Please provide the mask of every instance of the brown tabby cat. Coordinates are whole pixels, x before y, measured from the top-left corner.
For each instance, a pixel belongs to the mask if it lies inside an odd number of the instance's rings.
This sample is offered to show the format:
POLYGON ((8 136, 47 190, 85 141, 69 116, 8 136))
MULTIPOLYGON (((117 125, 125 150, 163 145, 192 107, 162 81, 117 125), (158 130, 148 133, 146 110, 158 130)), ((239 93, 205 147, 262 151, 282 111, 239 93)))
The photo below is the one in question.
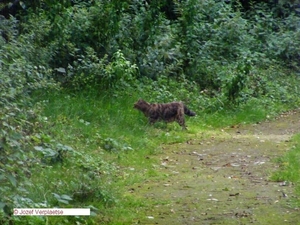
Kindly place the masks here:
POLYGON ((162 104, 154 103, 152 104, 145 101, 141 99, 140 99, 134 104, 134 108, 144 113, 145 116, 148 117, 150 124, 153 124, 159 120, 162 120, 166 122, 171 122, 175 121, 184 129, 186 129, 184 115, 185 114, 189 116, 195 116, 196 114, 188 109, 182 102, 174 102, 162 104))

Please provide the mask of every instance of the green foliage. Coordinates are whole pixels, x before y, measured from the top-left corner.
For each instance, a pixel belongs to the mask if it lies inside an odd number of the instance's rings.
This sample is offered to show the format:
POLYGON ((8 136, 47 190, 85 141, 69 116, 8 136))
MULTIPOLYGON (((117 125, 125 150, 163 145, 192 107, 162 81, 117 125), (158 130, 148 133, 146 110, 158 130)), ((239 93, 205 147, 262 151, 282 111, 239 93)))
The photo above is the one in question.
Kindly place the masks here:
POLYGON ((53 144, 48 143, 44 143, 43 146, 34 146, 34 149, 42 153, 42 162, 45 163, 49 164, 54 164, 58 162, 62 163, 67 156, 67 153, 73 150, 70 146, 66 146, 56 142, 54 147, 53 144))
POLYGON ((30 94, 34 91, 41 90, 45 91, 52 90, 57 86, 50 78, 51 70, 47 64, 47 53, 44 49, 36 50, 36 41, 40 34, 30 35, 16 35, 18 30, 18 23, 12 16, 9 20, 1 19, 0 24, 1 30, 5 30, 8 36, 8 41, 1 39, 0 52, 1 56, 0 61, 0 91, 1 95, 0 102, 0 124, 1 128, 0 133, 0 159, 1 183, 0 210, 4 212, 5 221, 11 220, 12 207, 24 206, 29 202, 33 204, 31 200, 25 197, 29 188, 27 187, 33 184, 25 181, 32 175, 31 167, 40 160, 34 157, 34 152, 32 146, 31 137, 40 132, 42 118, 39 116, 41 112, 41 108, 39 104, 35 105, 31 103, 30 94))
POLYGON ((231 69, 231 63, 238 64, 248 61, 251 56, 251 43, 253 39, 248 33, 248 23, 239 13, 232 10, 229 5, 223 2, 207 1, 187 1, 180 6, 179 6, 182 11, 181 21, 183 48, 188 65, 185 69, 187 74, 193 77, 193 79, 199 83, 203 89, 208 88, 218 89, 222 86, 218 81, 224 79, 224 74, 226 71, 231 69), (241 63, 237 61, 242 60, 241 63))
MULTIPOLYGON (((295 186, 297 196, 300 196, 300 173, 299 175, 300 167, 300 135, 298 134, 293 137, 292 141, 293 145, 289 151, 283 156, 278 159, 278 164, 279 162, 280 167, 279 171, 278 171, 272 175, 271 179, 278 182, 283 182, 285 186, 290 184, 288 183, 293 183, 295 186)), ((292 202, 298 206, 300 205, 299 198, 299 200, 292 202)))
POLYGON ((254 38, 255 42, 252 44, 255 50, 261 53, 264 58, 263 61, 269 64, 274 60, 284 61, 284 64, 295 68, 300 66, 297 62, 297 58, 299 57, 299 39, 300 31, 298 22, 299 18, 292 13, 285 17, 278 17, 274 9, 270 8, 265 4, 256 4, 253 9, 245 14, 245 16, 251 24, 249 31, 254 38))
POLYGON ((75 2, 72 6, 66 2, 47 2, 34 13, 29 13, 22 24, 23 32, 33 35, 37 32, 36 44, 42 47, 47 47, 50 64, 55 74, 54 78, 77 89, 96 87, 115 89, 120 87, 114 84, 123 78, 138 77, 147 77, 155 80, 161 76, 177 78, 183 76, 199 85, 202 90, 231 93, 230 101, 236 102, 232 92, 241 92, 241 83, 246 87, 252 80, 241 73, 238 68, 251 66, 251 70, 260 69, 282 63, 282 67, 298 68, 299 46, 299 29, 297 17, 291 13, 282 18, 267 4, 255 4, 250 10, 242 11, 239 6, 228 4, 224 2, 190 0, 185 2, 176 1, 169 5, 170 1, 158 1, 149 3, 137 1, 128 2, 106 1, 75 2), (176 17, 171 20, 163 9, 167 5, 175 10, 176 17), (232 85, 225 85, 223 81, 230 81, 232 85), (234 79, 243 80, 242 82, 233 81, 234 79))
POLYGON ((134 150, 131 147, 123 144, 121 144, 116 140, 112 138, 107 138, 103 140, 102 148, 110 152, 114 152, 123 151, 134 150))
POLYGON ((136 66, 131 64, 130 61, 126 60, 124 56, 121 51, 117 51, 113 56, 110 62, 107 59, 107 55, 100 59, 96 56, 95 52, 91 48, 87 48, 86 56, 82 56, 78 61, 74 63, 74 67, 71 67, 69 73, 73 75, 70 79, 71 86, 73 86, 76 90, 80 90, 83 88, 88 88, 90 89, 97 88, 109 90, 114 89, 121 89, 128 86, 133 85, 136 79, 137 74, 138 70, 136 66))
POLYGON ((140 7, 136 6, 135 9, 134 14, 124 16, 123 26, 127 30, 120 30, 120 35, 130 44, 123 43, 120 47, 124 48, 124 52, 128 54, 130 59, 132 59, 137 65, 139 67, 141 76, 155 79, 162 75, 175 77, 181 74, 182 57, 180 42, 177 39, 176 30, 178 29, 177 24, 172 24, 159 12, 153 8, 141 6, 140 7), (122 32, 129 35, 130 39, 122 34, 122 32))
MULTIPOLYGON (((233 68, 250 67, 249 69, 265 67, 277 63, 275 60, 289 59, 285 63, 291 64, 296 68, 298 55, 294 50, 298 52, 299 44, 292 41, 299 35, 299 27, 295 21, 297 17, 291 15, 285 19, 276 18, 268 8, 264 7, 265 5, 258 5, 246 15, 242 14, 238 10, 234 11, 230 6, 224 2, 206 1, 187 1, 177 6, 182 15, 180 19, 181 25, 181 31, 182 49, 185 55, 185 60, 188 64, 184 69, 185 73, 190 76, 205 89, 209 88, 218 89, 224 85, 223 81, 227 79, 228 75, 233 68), (294 46, 292 51, 288 46, 294 46)), ((228 87, 228 89, 239 89, 236 87, 228 87)), ((242 79, 245 81, 251 81, 251 79, 242 79)), ((232 92, 232 90, 227 90, 227 92, 232 92)))
POLYGON ((273 175, 272 179, 279 182, 286 181, 298 183, 300 180, 299 172, 300 168, 300 160, 299 135, 296 135, 293 139, 292 141, 295 142, 295 146, 292 147, 290 151, 285 154, 284 156, 279 159, 278 158, 280 165, 281 169, 276 173, 273 175))
MULTIPOLYGON (((229 80, 222 80, 222 83, 225 84, 224 89, 226 92, 225 94, 229 102, 236 103, 238 98, 238 97, 242 97, 242 93, 248 82, 247 81, 249 78, 250 73, 251 69, 251 65, 248 63, 244 63, 242 64, 238 64, 230 74, 228 77, 224 76, 225 78, 229 80)), ((243 98, 244 101, 248 99, 243 98)))

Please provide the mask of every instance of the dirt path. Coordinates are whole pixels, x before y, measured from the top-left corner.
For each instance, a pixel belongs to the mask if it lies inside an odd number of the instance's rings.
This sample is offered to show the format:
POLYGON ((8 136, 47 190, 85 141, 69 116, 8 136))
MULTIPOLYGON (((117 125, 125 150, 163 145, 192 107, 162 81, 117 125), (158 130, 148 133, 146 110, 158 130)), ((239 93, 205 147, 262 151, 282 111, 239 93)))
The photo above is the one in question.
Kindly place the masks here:
POLYGON ((136 219, 138 224, 170 224, 174 225, 191 224, 270 224, 274 225, 289 224, 293 225, 300 224, 300 210, 290 206, 293 198, 293 186, 284 182, 272 182, 268 180, 270 175, 277 167, 273 160, 281 156, 289 149, 288 142, 291 136, 300 131, 300 112, 296 112, 283 115, 275 121, 226 129, 200 141, 192 140, 187 143, 168 146, 164 151, 163 155, 155 156, 160 158, 161 165, 156 165, 168 177, 162 181, 152 182, 147 182, 134 188, 134 195, 146 200, 156 202, 155 206, 148 211, 145 217, 136 219))

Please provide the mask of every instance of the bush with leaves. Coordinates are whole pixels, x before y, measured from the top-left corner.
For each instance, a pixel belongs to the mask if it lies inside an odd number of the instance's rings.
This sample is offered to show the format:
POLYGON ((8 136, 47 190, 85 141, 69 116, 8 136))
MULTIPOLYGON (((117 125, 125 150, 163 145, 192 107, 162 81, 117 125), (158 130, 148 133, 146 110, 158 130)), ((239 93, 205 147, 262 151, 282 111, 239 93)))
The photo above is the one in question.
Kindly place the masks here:
POLYGON ((147 3, 139 1, 125 1, 121 3, 114 1, 91 1, 87 2, 79 1, 73 4, 54 2, 48 2, 33 13, 28 15, 27 20, 28 24, 36 25, 38 20, 42 21, 41 28, 34 28, 42 39, 38 42, 40 46, 47 46, 50 56, 50 64, 55 73, 56 78, 67 85, 75 83, 76 88, 99 86, 113 88, 115 80, 119 79, 116 71, 108 71, 111 65, 115 70, 120 63, 115 64, 117 51, 121 51, 124 58, 139 69, 137 77, 146 77, 156 80, 159 76, 178 77, 184 75, 187 79, 197 82, 203 90, 209 89, 218 91, 225 86, 220 82, 227 79, 223 70, 232 70, 232 64, 242 64, 246 61, 251 61, 253 67, 267 67, 281 60, 294 68, 298 66, 299 51, 299 27, 295 16, 292 13, 282 19, 265 4, 255 4, 250 11, 243 11, 238 7, 221 1, 217 2, 213 0, 206 1, 190 0, 187 1, 174 1, 172 5, 176 14, 176 18, 170 19, 162 9, 169 1, 159 1, 147 3), (44 35, 40 35, 43 28, 46 31, 44 35))
POLYGON ((118 36, 117 43, 119 47, 124 53, 125 56, 137 65, 140 71, 140 75, 153 79, 156 79, 160 76, 176 76, 180 75, 182 62, 181 59, 181 50, 180 43, 177 38, 176 31, 178 28, 176 23, 171 23, 160 10, 158 6, 159 2, 163 5, 162 1, 156 2, 157 6, 153 1, 149 4, 145 4, 145 2, 134 1, 130 6, 130 11, 124 12, 120 21, 121 25, 117 35, 118 36))
POLYGON ((263 55, 263 60, 269 64, 277 60, 277 63, 284 60, 285 64, 294 68, 299 67, 298 61, 300 56, 299 51, 300 42, 299 36, 300 38, 299 16, 295 15, 293 12, 289 12, 287 16, 279 17, 274 9, 269 7, 268 5, 264 3, 254 5, 251 11, 245 13, 244 16, 248 21, 251 26, 249 28, 249 33, 254 37, 255 41, 252 45, 255 50, 263 55))
POLYGON ((0 190, 1 194, 0 199, 0 211, 3 209, 7 216, 11 215, 11 208, 17 204, 26 193, 26 185, 23 181, 31 176, 30 168, 37 160, 34 155, 31 140, 31 136, 41 130, 40 124, 41 120, 39 116, 41 109, 39 105, 33 105, 31 99, 30 94, 35 91, 41 90, 45 91, 56 88, 56 84, 50 79, 51 75, 51 69, 49 69, 47 62, 47 50, 43 49, 36 50, 36 41, 39 37, 39 33, 28 33, 24 35, 17 36, 18 22, 12 17, 8 20, 0 20, 0 26, 2 30, 6 30, 6 34, 10 34, 9 39, 5 41, 0 38, 1 45, 0 46, 0 94, 0 124, 1 128, 0 133, 0 169, 1 173, 0 178, 0 190))
POLYGON ((96 54, 92 48, 87 48, 86 54, 81 56, 75 63, 74 61, 74 67, 69 66, 70 86, 77 90, 81 90, 82 88, 91 89, 98 88, 103 91, 104 90, 121 89, 128 86, 133 85, 136 80, 138 73, 138 69, 136 65, 132 64, 126 59, 121 51, 118 51, 114 53, 112 58, 109 62, 107 55, 100 59, 98 58, 96 54))
POLYGON ((250 48, 254 38, 248 35, 248 22, 242 18, 240 13, 234 11, 229 5, 224 2, 190 0, 180 4, 178 7, 181 11, 181 19, 180 17, 181 29, 182 50, 184 53, 184 57, 186 62, 184 70, 188 77, 191 76, 203 89, 210 88, 218 89, 223 85, 219 82, 222 78, 218 72, 221 69, 226 69, 226 65, 230 67, 231 63, 249 56, 252 53, 250 48))

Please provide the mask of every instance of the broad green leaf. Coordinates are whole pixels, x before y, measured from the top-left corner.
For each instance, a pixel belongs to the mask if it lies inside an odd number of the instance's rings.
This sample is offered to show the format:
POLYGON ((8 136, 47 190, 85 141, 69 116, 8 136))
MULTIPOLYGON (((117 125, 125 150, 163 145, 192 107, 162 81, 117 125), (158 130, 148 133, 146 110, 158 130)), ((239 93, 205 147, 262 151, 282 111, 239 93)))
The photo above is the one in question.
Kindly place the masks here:
POLYGON ((39 146, 34 146, 34 149, 38 151, 43 151, 45 149, 43 147, 39 146))
POLYGON ((6 203, 2 202, 0 202, 0 209, 3 209, 5 207, 6 203))
POLYGON ((69 200, 74 200, 69 196, 64 194, 60 196, 62 199, 69 200))
POLYGON ((7 176, 7 177, 13 186, 16 187, 17 185, 17 179, 16 181, 15 177, 10 174, 10 175, 7 176))
POLYGON ((56 68, 56 72, 57 71, 61 73, 66 73, 66 72, 65 68, 59 67, 61 68, 56 68))

